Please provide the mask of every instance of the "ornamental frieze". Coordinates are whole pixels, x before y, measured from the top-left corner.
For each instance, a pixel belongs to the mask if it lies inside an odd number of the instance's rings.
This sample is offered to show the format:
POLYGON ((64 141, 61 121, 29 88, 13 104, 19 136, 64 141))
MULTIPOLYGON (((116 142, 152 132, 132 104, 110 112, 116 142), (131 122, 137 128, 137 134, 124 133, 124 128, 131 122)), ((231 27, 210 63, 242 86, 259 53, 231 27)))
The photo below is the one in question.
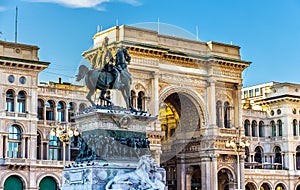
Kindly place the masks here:
POLYGON ((176 76, 165 73, 160 75, 160 79, 165 82, 176 83, 182 84, 186 84, 198 86, 203 85, 203 86, 206 85, 206 82, 202 80, 198 79, 189 78, 181 76, 176 76))
POLYGON ((213 74, 219 76, 224 76, 237 78, 241 78, 242 76, 241 77, 241 73, 240 71, 236 72, 233 72, 232 68, 230 69, 231 68, 226 69, 228 68, 224 69, 226 68, 222 68, 214 70, 213 69, 213 74))

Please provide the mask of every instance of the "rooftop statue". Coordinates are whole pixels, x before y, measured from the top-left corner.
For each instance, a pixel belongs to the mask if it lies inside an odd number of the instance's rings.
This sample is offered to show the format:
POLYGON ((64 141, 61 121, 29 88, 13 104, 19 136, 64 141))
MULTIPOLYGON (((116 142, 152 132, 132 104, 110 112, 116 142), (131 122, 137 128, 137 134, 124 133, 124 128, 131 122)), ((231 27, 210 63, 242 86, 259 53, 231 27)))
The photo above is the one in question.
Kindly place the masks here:
POLYGON ((132 78, 126 66, 130 63, 131 58, 126 48, 122 46, 114 53, 114 49, 108 47, 108 40, 107 36, 102 43, 101 48, 98 48, 95 55, 89 59, 92 65, 91 71, 87 66, 81 65, 79 68, 78 74, 76 76, 76 81, 80 81, 84 78, 89 91, 86 97, 90 103, 94 106, 96 106, 95 102, 93 102, 91 98, 97 89, 101 90, 100 94, 99 99, 105 101, 112 106, 111 100, 105 96, 108 89, 120 90, 124 99, 126 103, 126 107, 132 109, 130 93, 130 86, 132 82, 132 78), (115 58, 113 56, 115 53, 115 58))

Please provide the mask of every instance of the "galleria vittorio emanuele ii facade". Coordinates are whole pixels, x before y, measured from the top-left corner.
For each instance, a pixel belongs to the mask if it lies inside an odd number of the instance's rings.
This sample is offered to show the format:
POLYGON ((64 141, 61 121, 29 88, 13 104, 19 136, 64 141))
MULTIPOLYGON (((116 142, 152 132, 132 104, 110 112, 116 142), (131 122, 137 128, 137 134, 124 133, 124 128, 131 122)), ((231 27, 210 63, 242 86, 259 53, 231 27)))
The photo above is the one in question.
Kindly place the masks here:
MULTIPOLYGON (((300 85, 288 83, 271 82, 250 87, 243 88, 242 72, 252 63, 241 59, 240 47, 234 45, 215 42, 203 42, 160 34, 155 31, 129 26, 116 26, 97 33, 93 39, 93 47, 82 54, 91 60, 107 38, 110 50, 122 46, 127 48, 131 56, 131 63, 128 68, 132 76, 131 93, 133 107, 138 110, 142 110, 154 116, 158 116, 157 121, 147 128, 147 136, 150 141, 151 154, 166 171, 166 181, 169 190, 231 190, 235 189, 258 190, 300 190, 300 102, 300 85)), ((75 135, 64 147, 57 137, 50 135, 51 130, 59 124, 64 125, 77 132, 74 116, 91 105, 86 99, 87 89, 83 85, 67 83, 62 81, 38 83, 38 74, 49 66, 50 62, 40 61, 37 46, 0 41, 0 93, 2 97, 0 103, 0 190, 38 189, 42 190, 59 189, 62 184, 62 173, 65 161, 67 165, 74 161, 78 153, 78 139, 75 135)), ((111 91, 109 96, 113 102, 123 103, 119 92, 111 91)))

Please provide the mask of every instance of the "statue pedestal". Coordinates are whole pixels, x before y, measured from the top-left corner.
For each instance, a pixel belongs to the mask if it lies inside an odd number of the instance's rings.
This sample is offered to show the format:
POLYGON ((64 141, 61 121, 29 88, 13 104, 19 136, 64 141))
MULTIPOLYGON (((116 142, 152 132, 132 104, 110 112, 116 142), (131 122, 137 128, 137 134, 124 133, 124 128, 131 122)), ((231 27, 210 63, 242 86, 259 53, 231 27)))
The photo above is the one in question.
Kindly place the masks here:
POLYGON ((89 190, 120 189, 125 189, 136 188, 145 189, 150 187, 161 190, 165 190, 166 175, 164 169, 158 167, 153 158, 151 157, 149 148, 150 142, 146 137, 146 127, 158 118, 156 118, 144 112, 126 110, 120 107, 100 108, 93 107, 86 110, 79 114, 75 118, 77 127, 81 133, 79 153, 77 157, 76 162, 71 165, 66 167, 63 172, 62 190, 85 189, 89 190))

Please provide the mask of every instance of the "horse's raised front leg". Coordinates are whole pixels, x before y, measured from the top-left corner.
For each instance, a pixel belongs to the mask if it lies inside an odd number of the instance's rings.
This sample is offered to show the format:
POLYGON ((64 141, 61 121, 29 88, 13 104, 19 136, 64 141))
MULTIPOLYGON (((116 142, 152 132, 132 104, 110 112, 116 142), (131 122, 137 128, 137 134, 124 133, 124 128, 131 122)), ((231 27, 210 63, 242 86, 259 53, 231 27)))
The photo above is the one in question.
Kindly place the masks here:
POLYGON ((95 92, 95 90, 90 90, 86 97, 88 101, 93 105, 91 106, 96 106, 96 105, 92 100, 91 98, 92 96, 95 92))

